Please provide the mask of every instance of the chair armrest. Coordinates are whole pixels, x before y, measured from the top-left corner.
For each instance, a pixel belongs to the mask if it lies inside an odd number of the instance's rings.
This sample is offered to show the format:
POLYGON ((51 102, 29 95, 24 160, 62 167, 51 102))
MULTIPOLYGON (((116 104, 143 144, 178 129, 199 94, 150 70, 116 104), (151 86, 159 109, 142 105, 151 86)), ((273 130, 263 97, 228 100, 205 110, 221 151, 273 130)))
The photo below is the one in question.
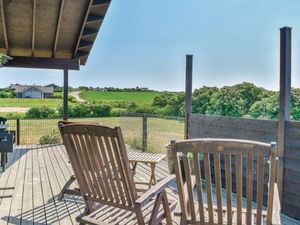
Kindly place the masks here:
POLYGON ((170 175, 159 182, 147 191, 135 201, 135 204, 139 207, 141 207, 148 203, 150 199, 154 197, 158 194, 165 190, 165 189, 169 184, 175 180, 175 175, 170 175))
POLYGON ((277 183, 275 183, 274 186, 274 193, 273 206, 272 223, 274 225, 281 225, 281 205, 279 195, 277 183))

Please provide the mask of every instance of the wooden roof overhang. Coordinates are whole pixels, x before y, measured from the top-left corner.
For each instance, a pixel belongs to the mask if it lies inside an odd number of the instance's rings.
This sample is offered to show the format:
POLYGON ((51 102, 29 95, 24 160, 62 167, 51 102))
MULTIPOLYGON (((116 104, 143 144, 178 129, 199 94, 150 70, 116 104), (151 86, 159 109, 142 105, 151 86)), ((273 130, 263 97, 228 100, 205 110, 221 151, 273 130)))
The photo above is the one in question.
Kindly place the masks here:
POLYGON ((79 65, 85 65, 94 42, 99 31, 111 1, 112 0, 0 0, 0 53, 9 55, 14 58, 5 66, 12 67, 43 68, 48 69, 64 69, 79 70, 79 65))

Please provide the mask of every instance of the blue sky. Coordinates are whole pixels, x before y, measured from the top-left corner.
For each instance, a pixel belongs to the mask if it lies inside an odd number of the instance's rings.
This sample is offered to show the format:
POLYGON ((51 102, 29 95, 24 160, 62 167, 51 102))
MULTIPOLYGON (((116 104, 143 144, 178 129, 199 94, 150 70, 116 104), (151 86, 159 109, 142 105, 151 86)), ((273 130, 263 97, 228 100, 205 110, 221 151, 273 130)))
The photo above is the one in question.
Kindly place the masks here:
MULTIPOLYGON (((300 68, 299 64, 300 46, 300 0, 266 0, 262 1, 244 0, 151 0, 113 0, 86 66, 81 68, 81 72, 70 72, 70 86, 100 86, 129 87, 142 86, 160 90, 184 90, 185 54, 194 54, 194 89, 203 85, 216 86, 229 85, 245 81, 251 82, 269 89, 277 90, 279 86, 279 28, 283 26, 293 26, 293 64, 292 85, 300 88, 300 68)), ((62 84, 62 71, 11 69, 0 69, 0 87, 6 86, 12 83, 42 84, 53 83, 62 84)))

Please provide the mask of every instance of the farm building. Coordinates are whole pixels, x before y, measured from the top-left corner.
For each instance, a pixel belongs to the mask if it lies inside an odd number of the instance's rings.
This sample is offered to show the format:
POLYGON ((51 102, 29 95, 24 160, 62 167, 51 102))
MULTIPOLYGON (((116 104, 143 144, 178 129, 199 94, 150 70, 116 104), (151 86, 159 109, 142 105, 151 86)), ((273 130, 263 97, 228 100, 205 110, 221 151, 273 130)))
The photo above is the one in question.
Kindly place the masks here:
POLYGON ((18 98, 49 98, 53 96, 54 89, 52 85, 48 86, 34 85, 22 85, 16 84, 18 85, 12 85, 10 88, 15 90, 16 96, 18 98))

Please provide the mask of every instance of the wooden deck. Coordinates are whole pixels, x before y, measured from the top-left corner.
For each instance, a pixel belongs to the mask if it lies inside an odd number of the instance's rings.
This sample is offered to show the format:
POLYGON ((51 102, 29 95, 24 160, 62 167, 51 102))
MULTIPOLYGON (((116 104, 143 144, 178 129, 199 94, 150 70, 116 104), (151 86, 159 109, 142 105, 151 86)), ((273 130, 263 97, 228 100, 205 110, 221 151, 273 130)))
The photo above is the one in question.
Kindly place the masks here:
MULTIPOLYGON (((55 146, 19 146, 11 155, 10 153, 6 172, 2 173, 0 179, 0 196, 5 195, 11 195, 11 197, 4 198, 0 198, 0 225, 5 224, 28 224, 32 225, 35 224, 39 225, 48 224, 61 224, 66 225, 77 224, 75 218, 83 211, 84 207, 83 201, 80 197, 70 196, 66 195, 64 201, 58 201, 57 197, 61 189, 73 172, 68 160, 65 150, 61 145, 55 146), (13 187, 15 189, 3 189, 13 187)), ((149 181, 150 171, 150 167, 143 165, 138 165, 136 179, 138 181, 149 181)), ((158 180, 168 175, 166 162, 163 161, 158 164, 156 172, 158 180)), ((299 222, 283 215, 283 224, 290 225, 295 225, 300 224, 299 222)), ((167 191, 172 199, 177 198, 175 186, 167 191)), ((174 224, 178 224, 178 219, 174 216, 174 224)))
MULTIPOLYGON (((0 176, 0 196, 5 195, 12 195, 12 197, 0 198, 0 225, 5 224, 40 224, 62 224, 66 225, 73 224, 77 224, 75 218, 84 210, 84 203, 80 197, 66 195, 63 201, 58 201, 57 198, 60 191, 67 180, 73 174, 71 166, 68 162, 68 159, 64 147, 59 145, 55 146, 20 146, 9 156, 9 160, 7 166, 7 170, 0 176), (15 189, 3 189, 13 187, 15 189)), ((150 168, 144 165, 138 165, 137 172, 135 179, 141 182, 149 181, 150 175, 150 168)), ((168 175, 165 162, 161 162, 157 167, 157 178, 160 179, 168 175)))

